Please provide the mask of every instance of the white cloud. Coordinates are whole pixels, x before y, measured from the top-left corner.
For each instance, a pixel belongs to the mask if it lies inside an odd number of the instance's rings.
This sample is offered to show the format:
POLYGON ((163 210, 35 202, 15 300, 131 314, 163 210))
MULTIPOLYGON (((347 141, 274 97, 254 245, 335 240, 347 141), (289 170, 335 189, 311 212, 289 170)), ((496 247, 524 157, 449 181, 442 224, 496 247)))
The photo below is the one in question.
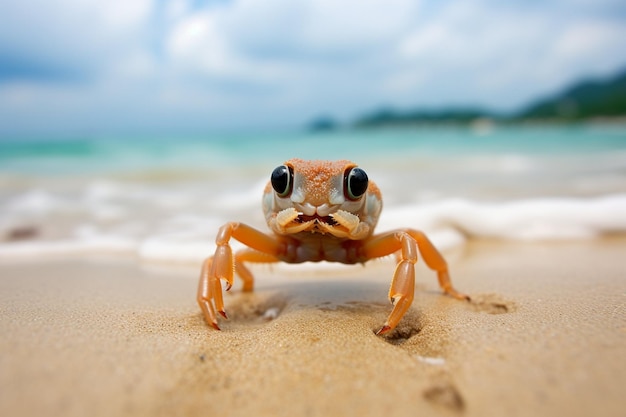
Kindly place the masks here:
POLYGON ((137 26, 145 25, 147 19, 150 15, 154 6, 152 0, 114 0, 87 2, 83 0, 61 0, 67 3, 68 9, 79 8, 84 8, 87 17, 101 23, 106 33, 117 33, 134 32, 137 26))
POLYGON ((217 75, 249 78, 253 82, 257 77, 268 80, 283 78, 287 72, 292 73, 303 70, 305 65, 326 65, 338 59, 343 65, 351 59, 357 59, 396 40, 409 25, 416 3, 407 0, 379 1, 347 1, 338 3, 326 0, 295 2, 288 0, 269 0, 261 2, 252 0, 243 0, 234 3, 231 7, 221 7, 191 14, 179 20, 167 38, 167 48, 174 65, 204 70, 209 75, 217 75))
POLYGON ((0 14, 3 18, 3 23, 0 27, 0 51, 2 59, 6 59, 33 74, 39 74, 45 79, 46 74, 52 73, 62 78, 92 78, 103 72, 117 61, 124 59, 141 48, 143 38, 152 9, 152 0, 112 0, 104 2, 92 0, 59 0, 54 2, 31 0, 16 2, 0 2, 0 14))
POLYGON ((425 99, 426 104, 443 105, 456 102, 461 103, 475 103, 508 109, 515 108, 540 95, 572 82, 580 77, 606 74, 606 69, 610 68, 614 71, 626 63, 626 53, 621 51, 620 41, 625 35, 625 26, 582 14, 570 14, 546 13, 544 9, 505 6, 488 2, 447 4, 435 17, 420 25, 416 25, 412 32, 400 42, 398 49, 398 71, 387 74, 385 85, 389 90, 389 95, 400 95, 402 91, 432 92, 433 99, 425 99), (439 82, 440 88, 432 87, 439 82))
POLYGON ((193 0, 160 1, 152 0, 59 0, 54 2, 28 0, 0 3, 0 59, 10 59, 16 73, 30 65, 45 72, 46 68, 84 77, 78 84, 36 79, 37 71, 25 71, 17 82, 0 69, 0 131, 18 120, 55 118, 53 123, 76 125, 77 114, 85 127, 92 123, 95 129, 135 124, 149 128, 155 124, 207 127, 219 125, 299 123, 323 111, 349 118, 382 104, 408 107, 455 104, 479 104, 511 108, 584 75, 605 74, 626 64, 626 57, 621 40, 626 38, 625 17, 607 12, 623 6, 613 0, 539 3, 503 3, 490 0, 475 0, 470 2, 391 0, 307 0, 236 0, 229 2, 210 2, 200 8, 193 0))
MULTIPOLYGON (((579 64, 581 59, 588 60, 593 56, 593 60, 599 59, 605 61, 602 57, 605 56, 610 59, 610 51, 619 49, 612 49, 623 45, 623 40, 626 39, 626 27, 623 23, 619 24, 595 21, 582 21, 571 25, 563 30, 563 32, 555 39, 554 46, 554 52, 558 61, 563 62, 579 64)), ((622 55, 626 56, 626 52, 622 55)))
POLYGON ((172 60, 174 65, 186 66, 219 74, 226 73, 234 68, 236 64, 219 32, 216 27, 215 17, 208 13, 199 13, 183 20, 174 27, 167 41, 166 46, 168 57, 172 60))
POLYGON ((417 2, 408 0, 349 0, 338 2, 330 0, 305 1, 295 2, 288 0, 270 0, 262 2, 251 0, 245 0, 237 3, 226 20, 232 30, 231 34, 238 44, 252 53, 258 51, 270 54, 303 57, 308 55, 336 57, 340 53, 351 55, 395 40, 409 26, 417 11, 417 2))

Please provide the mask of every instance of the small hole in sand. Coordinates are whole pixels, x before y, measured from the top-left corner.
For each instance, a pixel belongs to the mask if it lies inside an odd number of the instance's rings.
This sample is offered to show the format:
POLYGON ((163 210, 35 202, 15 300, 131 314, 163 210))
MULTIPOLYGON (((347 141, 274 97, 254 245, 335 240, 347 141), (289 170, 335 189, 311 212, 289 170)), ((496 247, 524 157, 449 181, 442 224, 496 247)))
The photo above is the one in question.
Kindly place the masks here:
POLYGON ((410 339, 419 333, 421 329, 415 326, 409 325, 401 325, 389 333, 382 336, 384 340, 393 345, 401 345, 405 343, 410 339))
POLYGON ((228 322, 235 323, 260 323, 272 321, 278 318, 287 303, 283 296, 275 294, 266 294, 259 292, 254 293, 242 293, 237 295, 226 307, 229 318, 228 322))
POLYGON ((513 302, 505 299, 499 295, 495 294, 480 294, 482 295, 473 296, 470 305, 475 311, 484 312, 490 314, 503 314, 515 311, 517 305, 513 302))
POLYGON ((441 406, 450 410, 457 412, 461 412, 465 407, 463 398, 455 386, 446 382, 440 382, 442 383, 437 383, 423 391, 423 397, 429 402, 435 405, 441 406))

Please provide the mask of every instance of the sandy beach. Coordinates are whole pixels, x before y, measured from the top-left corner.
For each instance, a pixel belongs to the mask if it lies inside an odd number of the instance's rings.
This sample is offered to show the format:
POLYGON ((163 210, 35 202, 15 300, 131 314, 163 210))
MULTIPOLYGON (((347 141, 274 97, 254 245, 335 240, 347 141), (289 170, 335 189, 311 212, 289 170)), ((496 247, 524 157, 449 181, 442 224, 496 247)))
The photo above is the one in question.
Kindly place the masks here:
POLYGON ((0 231, 0 417, 626 417, 626 53, 626 2, 469 2, 99 1, 0 1, 0 231), (230 261, 251 285, 243 263, 254 260, 265 264, 246 264, 255 278, 254 291, 243 292, 240 277, 220 300, 213 277, 229 277, 230 261), (368 260, 364 266, 332 263, 272 264, 277 260, 368 260), (441 260, 417 230, 423 232, 448 262, 451 287, 441 260), (202 265, 215 252, 221 253, 198 285, 202 265), (447 296, 424 260, 439 271, 447 296), (415 291, 412 306, 401 304, 407 292, 415 291), (410 264, 419 258, 414 286, 410 264))
POLYGON ((213 331, 204 324, 194 298, 198 268, 142 266, 129 259, 72 259, 0 264, 0 414, 18 416, 145 416, 164 415, 279 416, 380 415, 553 416, 624 415, 626 376, 626 272, 624 260, 626 237, 551 243, 472 242, 460 252, 448 254, 455 285, 473 297, 471 305, 439 294, 434 275, 422 266, 418 271, 415 303, 396 331, 384 338, 374 334, 391 309, 385 297, 394 264, 390 259, 347 268, 254 267, 258 285, 254 294, 242 294, 237 284, 226 299, 230 320, 221 323, 223 332, 213 331))

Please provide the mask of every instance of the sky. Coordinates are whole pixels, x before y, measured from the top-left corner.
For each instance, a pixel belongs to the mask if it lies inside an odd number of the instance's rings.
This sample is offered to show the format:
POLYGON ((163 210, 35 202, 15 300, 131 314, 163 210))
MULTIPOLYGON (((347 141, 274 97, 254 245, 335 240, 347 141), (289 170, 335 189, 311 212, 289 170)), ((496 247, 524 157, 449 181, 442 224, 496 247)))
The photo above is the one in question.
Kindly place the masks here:
POLYGON ((626 3, 622 0, 471 0, 461 1, 439 0, 106 0, 0 0, 0 135, 50 135, 192 133, 226 130, 241 131, 296 128, 327 114, 345 123, 383 107, 401 109, 475 106, 503 112, 518 110, 533 100, 558 91, 583 78, 610 76, 626 68, 626 3))

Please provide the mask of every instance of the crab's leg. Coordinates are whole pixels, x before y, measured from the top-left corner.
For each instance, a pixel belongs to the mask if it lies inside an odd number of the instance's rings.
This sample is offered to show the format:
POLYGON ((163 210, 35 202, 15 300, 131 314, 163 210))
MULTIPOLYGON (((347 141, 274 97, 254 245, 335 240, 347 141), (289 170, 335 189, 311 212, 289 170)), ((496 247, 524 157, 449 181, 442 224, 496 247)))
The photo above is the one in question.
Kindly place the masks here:
POLYGON ((253 281, 251 273, 243 266, 242 262, 248 260, 261 259, 259 255, 252 255, 252 251, 243 251, 234 258, 229 242, 232 237, 249 247, 268 256, 263 258, 267 262, 272 262, 281 251, 281 243, 276 237, 270 236, 242 223, 230 222, 221 227, 216 238, 217 247, 214 256, 209 258, 204 261, 199 283, 197 295, 197 301, 207 322, 219 331, 216 312, 223 316, 227 317, 224 307, 221 282, 223 278, 227 283, 227 291, 233 285, 233 273, 236 267, 244 282, 244 289, 251 290, 253 281))
POLYGON ((431 269, 437 272, 439 284, 445 294, 449 295, 457 299, 469 301, 471 299, 468 295, 458 292, 453 286, 450 278, 447 264, 444 258, 423 232, 412 229, 406 229, 405 232, 412 236, 417 243, 420 252, 427 266, 431 269))
MULTIPOLYGON (((214 304, 216 304, 215 296, 216 292, 220 298, 222 297, 220 279, 214 279, 211 274, 213 261, 213 257, 209 257, 204 262, 202 268, 197 291, 197 300, 205 319, 211 326, 218 330, 217 318, 214 304)), ((226 314, 222 310, 221 314, 226 314)), ((222 300, 219 304, 223 304, 222 300)))
POLYGON ((253 290, 254 286, 254 279, 252 274, 244 264, 243 262, 268 263, 278 262, 280 260, 273 255, 252 249, 242 249, 235 254, 235 270, 243 282, 243 286, 242 290, 247 292, 253 290))
POLYGON ((393 309, 384 325, 376 334, 382 334, 394 329, 412 303, 414 295, 414 279, 415 275, 414 266, 417 261, 418 248, 428 267, 437 271, 440 285, 445 293, 460 299, 469 299, 469 297, 456 291, 451 283, 446 262, 424 233, 411 229, 403 229, 374 236, 366 241, 363 246, 363 252, 366 259, 376 258, 389 255, 399 251, 399 260, 390 286, 389 297, 393 305, 393 309))

